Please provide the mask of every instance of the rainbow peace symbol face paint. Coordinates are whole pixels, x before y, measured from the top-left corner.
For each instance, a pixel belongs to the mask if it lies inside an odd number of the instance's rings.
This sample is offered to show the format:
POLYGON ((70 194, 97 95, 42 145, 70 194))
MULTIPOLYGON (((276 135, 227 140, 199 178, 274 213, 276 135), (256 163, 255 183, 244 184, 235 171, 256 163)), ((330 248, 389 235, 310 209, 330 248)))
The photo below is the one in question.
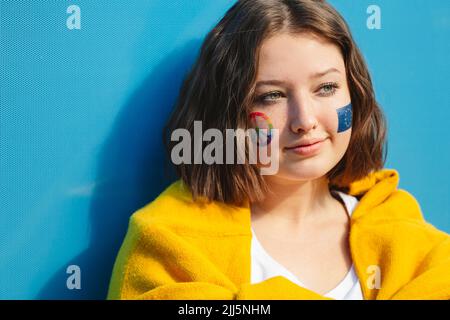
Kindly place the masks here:
POLYGON ((351 103, 347 105, 338 109, 337 108, 338 122, 338 128, 337 133, 343 132, 351 128, 352 124, 352 105, 351 103))
POLYGON ((261 112, 251 112, 249 116, 250 116, 250 120, 251 122, 255 127, 256 132, 258 136, 258 145, 262 146, 270 144, 272 139, 272 134, 273 126, 269 117, 265 114, 261 112), (263 138, 266 137, 266 139, 263 138))

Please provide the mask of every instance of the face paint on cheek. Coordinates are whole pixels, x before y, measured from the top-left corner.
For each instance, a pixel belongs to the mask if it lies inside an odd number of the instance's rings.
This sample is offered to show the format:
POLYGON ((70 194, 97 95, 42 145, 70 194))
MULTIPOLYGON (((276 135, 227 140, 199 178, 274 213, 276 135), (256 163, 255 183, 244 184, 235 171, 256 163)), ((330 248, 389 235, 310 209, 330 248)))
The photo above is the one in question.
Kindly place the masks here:
POLYGON ((352 105, 351 103, 347 105, 336 110, 337 111, 338 119, 338 128, 337 133, 343 132, 351 128, 352 124, 352 105))
POLYGON ((265 114, 261 112, 251 112, 249 116, 250 118, 251 123, 254 125, 256 132, 258 136, 258 145, 262 146, 263 145, 268 145, 271 143, 273 126, 269 117, 265 114), (266 135, 266 139, 263 139, 263 134, 265 133, 266 135), (262 130, 264 131, 259 131, 262 130))

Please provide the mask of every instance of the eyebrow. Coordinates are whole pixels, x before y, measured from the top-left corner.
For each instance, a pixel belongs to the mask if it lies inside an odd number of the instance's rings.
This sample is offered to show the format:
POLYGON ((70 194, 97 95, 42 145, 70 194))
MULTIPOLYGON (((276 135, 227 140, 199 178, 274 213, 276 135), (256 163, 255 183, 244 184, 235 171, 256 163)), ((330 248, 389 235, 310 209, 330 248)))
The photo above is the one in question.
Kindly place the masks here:
POLYGON ((322 72, 314 73, 316 74, 311 75, 311 78, 316 79, 314 78, 319 78, 329 73, 334 72, 340 73, 341 72, 337 69, 333 67, 331 68, 330 68, 322 72))
MULTIPOLYGON (((281 80, 261 80, 263 81, 259 81, 256 83, 256 87, 264 85, 281 85, 286 84, 286 82, 281 80)), ((322 77, 327 74, 334 72, 339 73, 341 72, 337 69, 333 67, 324 71, 315 73, 310 76, 311 79, 316 79, 322 77)))

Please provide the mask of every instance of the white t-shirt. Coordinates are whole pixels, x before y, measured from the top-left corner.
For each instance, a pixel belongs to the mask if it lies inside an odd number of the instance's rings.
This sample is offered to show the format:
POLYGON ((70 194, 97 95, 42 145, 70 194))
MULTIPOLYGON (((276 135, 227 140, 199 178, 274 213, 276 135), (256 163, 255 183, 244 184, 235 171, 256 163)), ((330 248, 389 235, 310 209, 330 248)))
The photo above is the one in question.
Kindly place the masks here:
MULTIPOLYGON (((267 253, 257 238, 252 227, 251 229, 252 233, 251 250, 251 283, 257 283, 272 277, 281 275, 302 287, 309 289, 299 279, 267 253)), ((337 286, 325 294, 324 296, 338 300, 363 300, 363 297, 359 280, 355 272, 353 262, 352 266, 346 275, 337 286)), ((335 194, 339 195, 345 204, 347 211, 350 217, 359 200, 352 196, 336 190, 330 190, 335 194)))

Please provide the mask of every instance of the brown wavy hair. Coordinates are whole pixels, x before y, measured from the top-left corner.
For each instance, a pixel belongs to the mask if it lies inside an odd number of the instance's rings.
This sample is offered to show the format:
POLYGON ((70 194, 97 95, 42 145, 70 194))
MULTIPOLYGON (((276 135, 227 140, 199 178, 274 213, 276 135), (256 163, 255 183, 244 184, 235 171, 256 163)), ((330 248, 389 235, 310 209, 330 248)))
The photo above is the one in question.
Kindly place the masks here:
MULTIPOLYGON (((194 121, 202 121, 203 130, 210 128, 217 128, 223 132, 227 129, 248 128, 248 116, 254 100, 255 82, 259 53, 263 41, 274 34, 285 32, 293 34, 311 33, 338 46, 344 58, 353 111, 352 135, 347 151, 338 164, 327 173, 330 186, 347 192, 348 184, 365 176, 373 171, 383 168, 387 154, 386 127, 386 120, 375 98, 372 82, 365 61, 352 36, 348 26, 340 14, 324 0, 240 0, 233 5, 205 38, 196 61, 184 80, 174 109, 164 129, 163 137, 169 156, 175 143, 169 140, 171 132, 178 128, 185 128, 193 135, 194 121)), ((252 202, 263 199, 268 188, 256 165, 252 164, 182 164, 175 166, 179 176, 190 189, 194 199, 202 198, 239 206, 248 201, 252 202)))

